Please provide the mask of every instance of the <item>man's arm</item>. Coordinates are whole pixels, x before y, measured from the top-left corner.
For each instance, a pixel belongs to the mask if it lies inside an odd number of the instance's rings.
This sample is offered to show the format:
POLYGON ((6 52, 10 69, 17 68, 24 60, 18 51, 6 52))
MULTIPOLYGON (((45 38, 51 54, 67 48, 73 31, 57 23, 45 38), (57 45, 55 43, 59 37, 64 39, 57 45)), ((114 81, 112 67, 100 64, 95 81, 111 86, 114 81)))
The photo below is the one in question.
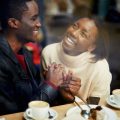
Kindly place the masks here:
MULTIPOLYGON (((18 111, 18 107, 15 101, 14 91, 13 90, 13 86, 6 80, 5 79, 3 76, 2 78, 3 74, 1 75, 0 73, 0 115, 7 114, 5 113, 9 114, 7 113, 13 113, 17 111, 18 111)), ((1 70, 0 72, 1 74, 1 70)))
POLYGON ((62 65, 54 63, 53 63, 49 66, 48 67, 48 71, 47 69, 45 77, 46 79, 47 80, 43 81, 42 85, 41 83, 41 88, 40 92, 41 90, 41 95, 40 99, 45 100, 52 104, 52 103, 57 96, 58 94, 58 88, 61 84, 63 81, 63 77, 64 67, 62 65))

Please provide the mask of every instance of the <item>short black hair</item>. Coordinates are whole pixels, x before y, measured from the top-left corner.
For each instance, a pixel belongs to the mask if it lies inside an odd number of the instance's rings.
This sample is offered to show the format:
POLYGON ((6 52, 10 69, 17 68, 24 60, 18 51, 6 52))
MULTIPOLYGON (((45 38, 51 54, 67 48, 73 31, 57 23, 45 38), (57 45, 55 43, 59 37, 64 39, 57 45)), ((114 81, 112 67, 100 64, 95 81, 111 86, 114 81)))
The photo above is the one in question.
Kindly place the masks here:
POLYGON ((27 10, 28 9, 26 3, 26 2, 33 1, 37 1, 35 0, 0 0, 0 16, 1 26, 3 30, 7 28, 8 27, 8 23, 7 23, 9 18, 15 18, 19 20, 21 19, 23 12, 27 10))

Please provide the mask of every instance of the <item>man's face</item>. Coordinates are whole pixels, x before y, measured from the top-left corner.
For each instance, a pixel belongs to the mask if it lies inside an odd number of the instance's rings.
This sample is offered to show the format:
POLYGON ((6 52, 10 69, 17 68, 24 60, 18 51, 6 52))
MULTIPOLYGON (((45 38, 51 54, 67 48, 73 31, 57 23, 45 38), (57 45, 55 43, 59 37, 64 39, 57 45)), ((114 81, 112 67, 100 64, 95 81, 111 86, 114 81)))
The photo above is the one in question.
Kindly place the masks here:
POLYGON ((74 24, 68 28, 67 32, 62 42, 62 45, 65 52, 71 55, 75 56, 87 51, 92 51, 95 47, 95 38, 97 34, 97 29, 93 21, 86 18, 82 18, 84 19, 81 19, 74 24))
POLYGON ((20 41, 24 43, 26 43, 30 41, 34 41, 36 36, 37 36, 39 29, 41 26, 41 24, 39 18, 39 11, 37 3, 34 1, 29 1, 31 2, 27 2, 26 4, 28 8, 29 9, 23 12, 22 17, 20 21, 20 24, 17 30, 17 36, 20 41))

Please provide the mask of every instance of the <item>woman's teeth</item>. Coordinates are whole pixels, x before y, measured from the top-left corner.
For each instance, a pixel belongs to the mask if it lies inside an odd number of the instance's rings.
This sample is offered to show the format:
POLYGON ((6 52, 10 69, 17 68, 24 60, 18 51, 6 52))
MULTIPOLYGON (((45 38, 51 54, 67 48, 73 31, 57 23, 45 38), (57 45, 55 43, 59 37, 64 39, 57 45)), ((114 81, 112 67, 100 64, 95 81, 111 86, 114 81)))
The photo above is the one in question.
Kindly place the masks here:
POLYGON ((67 40, 70 44, 74 45, 76 43, 73 41, 74 40, 68 37, 67 40))

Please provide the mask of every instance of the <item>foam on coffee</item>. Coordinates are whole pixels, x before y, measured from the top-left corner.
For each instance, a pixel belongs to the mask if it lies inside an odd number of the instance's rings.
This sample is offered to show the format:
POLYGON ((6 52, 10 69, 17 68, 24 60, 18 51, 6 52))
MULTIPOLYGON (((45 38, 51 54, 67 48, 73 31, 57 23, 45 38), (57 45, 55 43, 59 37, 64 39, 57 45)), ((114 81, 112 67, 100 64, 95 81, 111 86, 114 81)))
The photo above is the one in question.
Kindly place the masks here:
POLYGON ((33 101, 29 103, 29 107, 44 107, 48 106, 48 103, 47 103, 43 101, 33 101))
POLYGON ((113 94, 115 94, 120 95, 120 89, 115 89, 117 90, 113 90, 113 94))

